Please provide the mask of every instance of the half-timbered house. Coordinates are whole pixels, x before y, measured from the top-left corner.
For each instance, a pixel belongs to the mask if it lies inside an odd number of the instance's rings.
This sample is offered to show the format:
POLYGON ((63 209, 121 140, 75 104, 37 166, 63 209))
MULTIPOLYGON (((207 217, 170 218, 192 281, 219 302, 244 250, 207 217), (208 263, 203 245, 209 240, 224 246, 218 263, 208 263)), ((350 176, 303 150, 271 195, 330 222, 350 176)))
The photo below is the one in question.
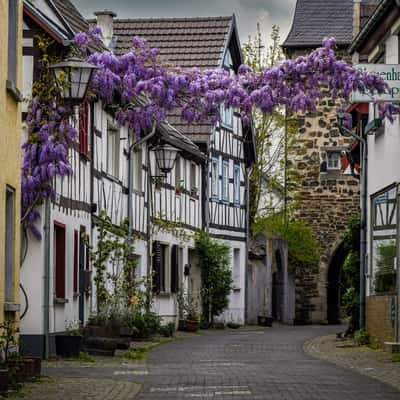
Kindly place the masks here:
MULTIPOLYGON (((76 108, 72 118, 79 133, 70 151, 69 157, 74 172, 73 176, 55 180, 56 200, 40 208, 42 218, 39 228, 43 240, 38 240, 29 232, 23 233, 23 259, 21 271, 21 281, 23 288, 21 318, 21 336, 25 351, 41 356, 54 351, 54 335, 65 330, 69 324, 87 320, 90 306, 90 274, 87 250, 81 236, 84 232, 90 235, 91 229, 91 146, 89 133, 91 129, 91 115, 88 105, 83 105, 80 109, 76 108)), ((70 42, 76 32, 88 30, 88 24, 69 1, 50 1, 42 0, 33 2, 25 0, 23 16, 23 93, 25 100, 32 97, 32 85, 38 78, 41 57, 38 42, 40 36, 47 37, 54 41, 49 50, 60 56, 68 54, 70 42)), ((24 103, 23 121, 25 119, 29 100, 24 103)), ((26 133, 22 132, 22 140, 26 139, 26 133)))
MULTIPOLYGON (((222 107, 220 122, 214 127, 207 123, 199 124, 188 124, 182 121, 179 112, 169 116, 168 122, 199 146, 206 158, 205 167, 201 170, 196 167, 194 161, 181 159, 177 164, 168 182, 171 187, 169 191, 154 192, 154 201, 158 208, 163 204, 169 214, 168 219, 177 218, 177 210, 190 219, 189 228, 206 228, 213 236, 226 242, 232 248, 231 263, 234 280, 234 289, 231 294, 229 307, 222 318, 244 323, 245 303, 245 274, 247 259, 247 247, 248 227, 247 222, 248 170, 255 159, 254 143, 251 129, 243 129, 239 111, 222 107), (180 189, 182 179, 185 191, 183 196, 176 194, 180 189)), ((224 68, 235 74, 242 61, 235 17, 152 19, 116 19, 113 12, 101 12, 90 23, 100 25, 110 41, 116 54, 124 54, 131 46, 131 37, 137 36, 147 39, 151 46, 159 48, 161 60, 169 64, 189 68, 224 68)), ((179 261, 179 272, 189 274, 187 279, 195 292, 200 288, 200 279, 193 252, 185 251, 179 261)), ((175 258, 178 250, 163 248, 161 244, 161 260, 175 258)))

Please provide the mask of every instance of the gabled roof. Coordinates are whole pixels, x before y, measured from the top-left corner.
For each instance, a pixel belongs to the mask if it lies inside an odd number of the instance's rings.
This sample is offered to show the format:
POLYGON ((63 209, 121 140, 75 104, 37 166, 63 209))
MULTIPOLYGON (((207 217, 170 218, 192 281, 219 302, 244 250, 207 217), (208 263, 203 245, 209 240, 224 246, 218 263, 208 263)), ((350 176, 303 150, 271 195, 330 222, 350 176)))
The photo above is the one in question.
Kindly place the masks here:
POLYGON ((46 0, 40 3, 33 1, 24 0, 24 12, 36 22, 57 41, 65 45, 69 45, 71 40, 75 34, 81 31, 87 31, 89 27, 88 23, 75 7, 69 0, 46 0))
POLYGON ((313 47, 320 46, 324 38, 329 37, 335 37, 337 41, 338 45, 346 46, 351 43, 353 31, 353 0, 297 0, 296 8, 291 30, 283 45, 284 48, 309 47, 313 47))
POLYGON ((138 36, 147 40, 151 46, 160 49, 160 57, 165 61, 175 66, 186 67, 215 68, 221 65, 228 38, 233 21, 233 16, 225 17, 183 18, 139 19, 114 19, 114 33, 117 38, 116 51, 117 54, 125 54, 131 47, 131 41, 133 36, 138 36))

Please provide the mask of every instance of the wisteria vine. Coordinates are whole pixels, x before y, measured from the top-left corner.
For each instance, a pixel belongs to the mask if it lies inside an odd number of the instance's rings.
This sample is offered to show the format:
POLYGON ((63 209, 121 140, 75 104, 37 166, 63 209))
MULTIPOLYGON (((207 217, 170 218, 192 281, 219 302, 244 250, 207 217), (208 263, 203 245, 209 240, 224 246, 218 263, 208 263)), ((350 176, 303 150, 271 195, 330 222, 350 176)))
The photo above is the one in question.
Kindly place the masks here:
MULTIPOLYGON (((116 119, 121 126, 126 125, 138 136, 151 129, 154 121, 164 121, 172 110, 180 109, 182 120, 192 123, 208 121, 213 125, 218 121, 221 107, 233 107, 240 110, 243 123, 248 125, 253 108, 257 108, 263 113, 270 113, 275 107, 286 106, 289 112, 314 112, 320 99, 324 98, 328 90, 333 100, 340 98, 343 103, 348 102, 352 91, 383 94, 387 89, 384 81, 376 75, 363 72, 336 58, 334 38, 326 39, 321 47, 308 55, 285 61, 260 73, 256 73, 246 66, 241 66, 237 75, 231 75, 223 69, 184 69, 159 63, 159 49, 151 48, 146 41, 136 37, 132 39, 132 49, 121 57, 109 51, 90 51, 101 46, 101 30, 95 27, 87 33, 80 33, 75 36, 74 45, 81 55, 98 67, 93 77, 90 90, 92 96, 102 101, 103 106, 117 106, 116 119)), ((53 183, 56 176, 64 177, 73 173, 68 158, 69 148, 76 134, 75 130, 66 118, 63 108, 59 106, 57 97, 44 99, 39 95, 33 97, 27 121, 28 129, 28 139, 24 144, 24 160, 22 174, 22 207, 26 224, 39 239, 41 234, 35 226, 40 216, 36 206, 55 195, 53 183)), ((399 112, 399 107, 390 103, 380 105, 381 117, 392 121, 394 113, 399 112)))

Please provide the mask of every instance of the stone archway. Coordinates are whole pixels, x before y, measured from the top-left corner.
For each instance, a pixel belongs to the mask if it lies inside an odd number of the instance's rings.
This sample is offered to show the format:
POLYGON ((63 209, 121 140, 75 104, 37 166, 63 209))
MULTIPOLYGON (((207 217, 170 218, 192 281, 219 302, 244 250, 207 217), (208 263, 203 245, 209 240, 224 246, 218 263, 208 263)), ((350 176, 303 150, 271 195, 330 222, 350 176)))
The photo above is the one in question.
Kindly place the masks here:
POLYGON ((339 324, 341 317, 341 297, 343 289, 342 282, 342 269, 348 253, 342 241, 336 248, 332 255, 328 266, 327 281, 327 320, 329 324, 339 324))

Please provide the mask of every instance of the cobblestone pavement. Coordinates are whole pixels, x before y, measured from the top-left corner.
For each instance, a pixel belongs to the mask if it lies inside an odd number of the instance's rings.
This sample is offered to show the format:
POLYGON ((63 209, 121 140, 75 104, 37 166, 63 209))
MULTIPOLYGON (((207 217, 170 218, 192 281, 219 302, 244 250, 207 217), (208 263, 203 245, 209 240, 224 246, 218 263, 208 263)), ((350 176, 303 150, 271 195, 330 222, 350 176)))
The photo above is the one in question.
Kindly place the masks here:
POLYGON ((240 330, 236 332, 195 338, 173 343, 155 348, 149 356, 147 366, 149 374, 140 378, 143 385, 142 390, 138 396, 138 400, 220 399, 222 400, 241 399, 318 400, 400 400, 400 393, 392 387, 357 373, 317 359, 305 354, 303 350, 304 340, 334 332, 339 328, 314 326, 300 327, 278 327, 261 330, 240 330))
POLYGON ((400 362, 393 362, 390 354, 381 350, 375 350, 365 346, 359 347, 354 345, 353 341, 349 340, 338 340, 335 335, 327 335, 307 341, 304 345, 305 352, 315 357, 332 362, 342 367, 354 370, 360 373, 379 380, 395 387, 400 391, 400 362))
POLYGON ((95 400, 160 400, 205 399, 232 400, 248 399, 305 400, 400 400, 400 393, 395 388, 355 372, 315 358, 304 353, 303 345, 306 340, 336 332, 339 328, 318 326, 296 327, 277 326, 273 328, 247 328, 236 331, 229 330, 210 335, 202 335, 193 337, 156 347, 149 355, 147 364, 123 362, 121 358, 107 359, 98 359, 95 364, 64 362, 45 363, 44 374, 51 377, 41 383, 27 385, 23 392, 28 400, 70 400, 74 399, 95 400), (140 384, 142 389, 136 397, 140 384))

